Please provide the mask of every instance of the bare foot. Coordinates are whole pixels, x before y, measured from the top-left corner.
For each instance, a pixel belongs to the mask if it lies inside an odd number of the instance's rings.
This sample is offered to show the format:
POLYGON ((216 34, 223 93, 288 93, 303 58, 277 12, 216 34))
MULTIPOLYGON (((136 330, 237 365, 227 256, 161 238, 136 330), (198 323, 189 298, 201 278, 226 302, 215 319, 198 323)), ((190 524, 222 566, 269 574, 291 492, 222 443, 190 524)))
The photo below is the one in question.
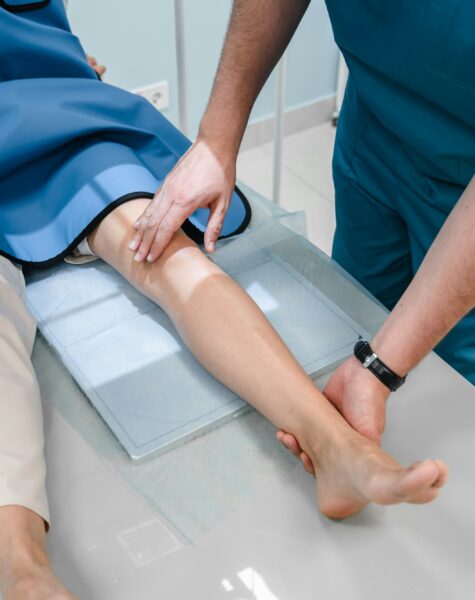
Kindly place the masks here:
POLYGON ((389 505, 405 502, 417 504, 430 502, 438 496, 439 490, 446 482, 448 473, 446 465, 440 461, 430 460, 418 463, 409 468, 404 468, 374 443, 353 430, 341 419, 341 426, 335 426, 333 442, 314 449, 311 444, 306 450, 315 468, 317 479, 317 500, 321 512, 328 517, 338 519, 348 517, 358 512, 371 502, 383 505, 389 505))

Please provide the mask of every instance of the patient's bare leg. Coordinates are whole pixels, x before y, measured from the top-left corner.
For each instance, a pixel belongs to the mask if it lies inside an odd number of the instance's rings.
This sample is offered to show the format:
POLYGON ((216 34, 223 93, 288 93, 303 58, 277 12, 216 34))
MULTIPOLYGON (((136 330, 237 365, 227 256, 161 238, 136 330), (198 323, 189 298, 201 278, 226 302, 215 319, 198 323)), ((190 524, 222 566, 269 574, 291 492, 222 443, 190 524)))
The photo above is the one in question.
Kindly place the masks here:
POLYGON ((136 287, 166 310, 192 352, 206 369, 270 420, 275 426, 295 435, 314 463, 318 481, 317 492, 320 509, 328 516, 338 518, 354 514, 371 501, 383 504, 406 502, 421 503, 433 500, 446 479, 446 466, 437 461, 430 461, 405 469, 371 442, 354 431, 314 385, 299 365, 251 298, 201 252, 199 248, 182 233, 177 233, 159 260, 152 264, 137 264, 127 246, 132 234, 132 225, 142 213, 149 200, 136 200, 123 205, 108 216, 88 239, 92 249, 121 273, 136 287))

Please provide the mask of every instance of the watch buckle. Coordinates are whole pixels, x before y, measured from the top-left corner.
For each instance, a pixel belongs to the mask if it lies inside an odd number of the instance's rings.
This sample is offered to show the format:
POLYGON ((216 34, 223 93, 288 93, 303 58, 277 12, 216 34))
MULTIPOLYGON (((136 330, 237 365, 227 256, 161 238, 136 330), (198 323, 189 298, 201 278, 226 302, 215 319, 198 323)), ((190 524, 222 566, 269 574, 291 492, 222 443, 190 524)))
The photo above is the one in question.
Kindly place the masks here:
POLYGON ((378 359, 378 357, 376 353, 374 353, 367 357, 366 358, 363 364, 364 368, 368 368, 372 365, 374 361, 378 359))

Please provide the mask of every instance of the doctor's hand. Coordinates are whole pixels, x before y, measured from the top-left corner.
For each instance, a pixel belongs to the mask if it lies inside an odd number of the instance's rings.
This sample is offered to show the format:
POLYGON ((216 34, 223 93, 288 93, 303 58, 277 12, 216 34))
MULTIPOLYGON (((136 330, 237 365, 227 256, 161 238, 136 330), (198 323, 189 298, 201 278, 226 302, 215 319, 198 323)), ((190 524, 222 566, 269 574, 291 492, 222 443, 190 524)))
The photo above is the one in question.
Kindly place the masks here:
POLYGON ((210 213, 205 236, 205 248, 207 252, 213 252, 222 228, 234 189, 236 176, 236 160, 233 156, 225 160, 219 159, 206 141, 198 139, 169 174, 149 205, 135 224, 136 232, 129 246, 130 251, 136 252, 135 257, 136 262, 154 262, 159 257, 171 240, 176 231, 180 228, 186 219, 199 208, 208 208, 210 213))
MULTIPOLYGON (((370 372, 359 363, 353 356, 340 366, 333 374, 323 392, 328 399, 356 431, 375 442, 379 445, 385 428, 386 416, 386 402, 390 393, 387 387, 383 384, 370 372)), ((278 440, 293 454, 299 458, 308 472, 314 473, 314 467, 308 455, 301 449, 297 439, 292 435, 283 431, 278 431, 276 435, 278 440)))

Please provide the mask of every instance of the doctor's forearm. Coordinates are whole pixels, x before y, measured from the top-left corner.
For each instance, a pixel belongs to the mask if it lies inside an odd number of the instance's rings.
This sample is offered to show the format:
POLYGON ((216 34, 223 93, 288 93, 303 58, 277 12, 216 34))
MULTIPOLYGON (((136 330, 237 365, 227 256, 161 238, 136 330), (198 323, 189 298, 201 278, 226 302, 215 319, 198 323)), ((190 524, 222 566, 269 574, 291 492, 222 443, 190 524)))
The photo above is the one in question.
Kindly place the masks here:
POLYGON ((211 142, 218 151, 228 155, 237 155, 238 151, 252 107, 261 89, 287 46, 307 8, 311 0, 235 0, 231 18, 211 97, 200 127, 200 137, 211 142))
POLYGON ((423 262, 413 281, 373 341, 374 351, 400 375, 404 375, 419 363, 438 343, 475 305, 475 176, 444 225, 423 262))

